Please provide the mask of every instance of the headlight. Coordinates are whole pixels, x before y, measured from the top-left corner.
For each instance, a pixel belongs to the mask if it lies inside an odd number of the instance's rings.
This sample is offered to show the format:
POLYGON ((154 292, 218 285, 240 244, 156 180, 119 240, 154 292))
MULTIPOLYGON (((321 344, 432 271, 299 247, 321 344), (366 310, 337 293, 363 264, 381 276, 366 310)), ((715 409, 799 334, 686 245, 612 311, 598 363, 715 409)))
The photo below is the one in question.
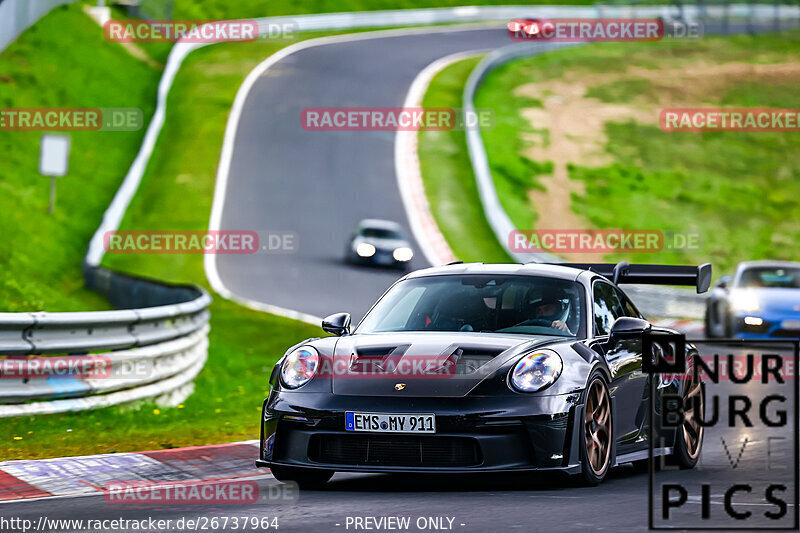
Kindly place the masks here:
POLYGON ((525 27, 524 30, 526 34, 531 35, 535 35, 539 33, 539 28, 538 24, 534 23, 531 23, 531 24, 525 27))
POLYGON ((519 360, 511 372, 509 381, 513 388, 522 392, 536 392, 549 386, 557 380, 563 370, 563 364, 559 355, 551 350, 538 350, 525 356, 519 360))
POLYGON ((521 28, 522 30, 523 25, 520 21, 516 20, 511 20, 507 25, 508 30, 512 32, 518 32, 521 28))
POLYGON ((413 252, 410 248, 406 247, 401 247, 394 250, 393 255, 394 259, 401 262, 406 262, 411 260, 413 256, 413 252))
POLYGON ((731 296, 731 309, 734 311, 742 311, 749 312, 758 310, 760 307, 758 299, 754 293, 747 291, 740 292, 734 292, 731 296))
POLYGON ((749 326, 759 326, 763 325, 763 319, 759 317, 750 316, 746 316, 745 318, 744 316, 744 323, 749 326))
POLYGON ((371 244, 362 242, 362 243, 358 244, 356 249, 356 253, 361 257, 370 257, 374 255, 377 249, 371 244))
POLYGON ((297 388, 308 382, 315 374, 319 365, 319 354, 312 346, 304 346, 296 349, 286 356, 281 369, 281 379, 284 386, 291 389, 297 388))

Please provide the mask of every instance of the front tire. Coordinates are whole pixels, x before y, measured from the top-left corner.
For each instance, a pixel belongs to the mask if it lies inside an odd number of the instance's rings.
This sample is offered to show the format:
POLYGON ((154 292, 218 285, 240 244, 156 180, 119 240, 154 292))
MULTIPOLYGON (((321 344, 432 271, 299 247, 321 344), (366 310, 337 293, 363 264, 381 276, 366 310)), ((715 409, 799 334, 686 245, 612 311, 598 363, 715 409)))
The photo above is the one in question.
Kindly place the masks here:
POLYGON ((707 306, 705 314, 705 336, 709 339, 717 337, 716 332, 714 327, 711 321, 711 310, 710 306, 707 306))
POLYGON ((300 489, 311 489, 320 488, 328 482, 335 472, 330 471, 288 467, 271 467, 271 472, 278 481, 286 483, 291 482, 297 483, 300 489))
POLYGON ((693 376, 685 380, 683 395, 684 415, 682 423, 676 430, 673 452, 669 462, 683 469, 693 469, 698 461, 702 447, 704 434, 703 426, 698 423, 695 409, 699 410, 699 415, 704 416, 704 389, 700 380, 693 376), (695 407, 695 397, 699 398, 695 407))
POLYGON ((580 456, 583 480, 590 485, 596 485, 603 481, 611 465, 612 460, 613 430, 613 417, 611 399, 607 386, 600 372, 595 372, 590 377, 585 393, 584 406, 583 436, 580 456))
POLYGON ((733 321, 734 323, 734 318, 727 313, 726 314, 724 320, 724 336, 727 338, 735 338, 734 326, 733 321))

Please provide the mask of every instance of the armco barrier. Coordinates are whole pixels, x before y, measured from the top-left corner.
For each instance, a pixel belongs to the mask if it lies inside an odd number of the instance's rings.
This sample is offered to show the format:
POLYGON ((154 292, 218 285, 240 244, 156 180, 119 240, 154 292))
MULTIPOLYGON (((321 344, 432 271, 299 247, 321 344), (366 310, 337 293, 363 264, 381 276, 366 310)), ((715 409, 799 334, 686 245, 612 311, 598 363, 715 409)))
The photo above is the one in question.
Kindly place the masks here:
POLYGON ((0 3, 0 51, 4 50, 20 34, 55 7, 60 5, 74 2, 75 0, 2 0, 0 3))
POLYGON ((116 404, 169 393, 190 383, 206 361, 210 297, 203 289, 189 285, 174 286, 157 281, 120 274, 101 268, 85 265, 84 270, 86 285, 106 296, 119 310, 110 311, 49 313, 0 313, 0 353, 6 356, 29 356, 24 359, 27 365, 45 362, 44 358, 51 355, 81 355, 96 354, 109 364, 109 371, 101 376, 85 378, 22 379, 7 375, 0 379, 0 417, 61 412, 116 404))

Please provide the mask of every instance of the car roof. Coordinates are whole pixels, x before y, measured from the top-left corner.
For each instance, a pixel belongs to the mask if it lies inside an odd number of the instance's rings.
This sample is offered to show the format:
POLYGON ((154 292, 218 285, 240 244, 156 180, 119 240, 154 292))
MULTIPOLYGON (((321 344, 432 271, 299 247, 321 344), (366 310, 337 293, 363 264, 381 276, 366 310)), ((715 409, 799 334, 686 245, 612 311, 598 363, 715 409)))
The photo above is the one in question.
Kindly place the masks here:
POLYGON ((512 263, 506 264, 460 263, 428 268, 412 272, 406 276, 408 279, 444 275, 467 274, 512 275, 518 275, 541 276, 574 281, 585 271, 577 268, 548 264, 533 263, 521 264, 512 263))
POLYGON ((738 268, 742 270, 752 267, 779 267, 796 268, 800 268, 800 262, 783 261, 775 260, 756 260, 752 261, 748 261, 740 263, 738 268))
POLYGON ((366 228, 387 229, 400 231, 402 229, 400 224, 392 221, 381 219, 362 219, 358 224, 358 228, 366 228))

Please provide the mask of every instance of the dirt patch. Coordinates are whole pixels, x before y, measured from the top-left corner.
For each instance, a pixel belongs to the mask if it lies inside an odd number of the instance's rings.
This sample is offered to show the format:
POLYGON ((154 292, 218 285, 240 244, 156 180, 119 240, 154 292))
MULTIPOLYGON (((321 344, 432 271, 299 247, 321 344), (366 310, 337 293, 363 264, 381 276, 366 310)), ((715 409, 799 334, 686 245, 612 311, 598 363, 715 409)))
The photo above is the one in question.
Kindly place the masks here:
MULTIPOLYGON (((584 166, 603 166, 612 162, 606 151, 605 123, 610 121, 619 122, 634 121, 645 124, 658 124, 659 110, 666 107, 697 107, 709 104, 709 95, 717 95, 737 84, 755 81, 789 85, 800 85, 800 63, 760 64, 735 63, 717 64, 695 63, 688 67, 660 70, 631 67, 620 73, 586 75, 569 73, 562 78, 523 85, 514 90, 517 95, 534 98, 542 102, 543 108, 523 108, 522 113, 537 133, 526 132, 523 137, 533 144, 522 154, 535 161, 553 161, 553 176, 539 178, 546 191, 531 189, 527 195, 537 215, 537 229, 588 229, 592 225, 572 210, 572 194, 583 195, 583 183, 569 179, 567 167, 570 162, 584 166), (588 88, 627 80, 645 80, 651 87, 646 93, 633 98, 628 103, 605 103, 599 99, 585 96, 588 88)), ((566 259, 576 261, 597 260, 596 254, 562 254, 566 259)))

